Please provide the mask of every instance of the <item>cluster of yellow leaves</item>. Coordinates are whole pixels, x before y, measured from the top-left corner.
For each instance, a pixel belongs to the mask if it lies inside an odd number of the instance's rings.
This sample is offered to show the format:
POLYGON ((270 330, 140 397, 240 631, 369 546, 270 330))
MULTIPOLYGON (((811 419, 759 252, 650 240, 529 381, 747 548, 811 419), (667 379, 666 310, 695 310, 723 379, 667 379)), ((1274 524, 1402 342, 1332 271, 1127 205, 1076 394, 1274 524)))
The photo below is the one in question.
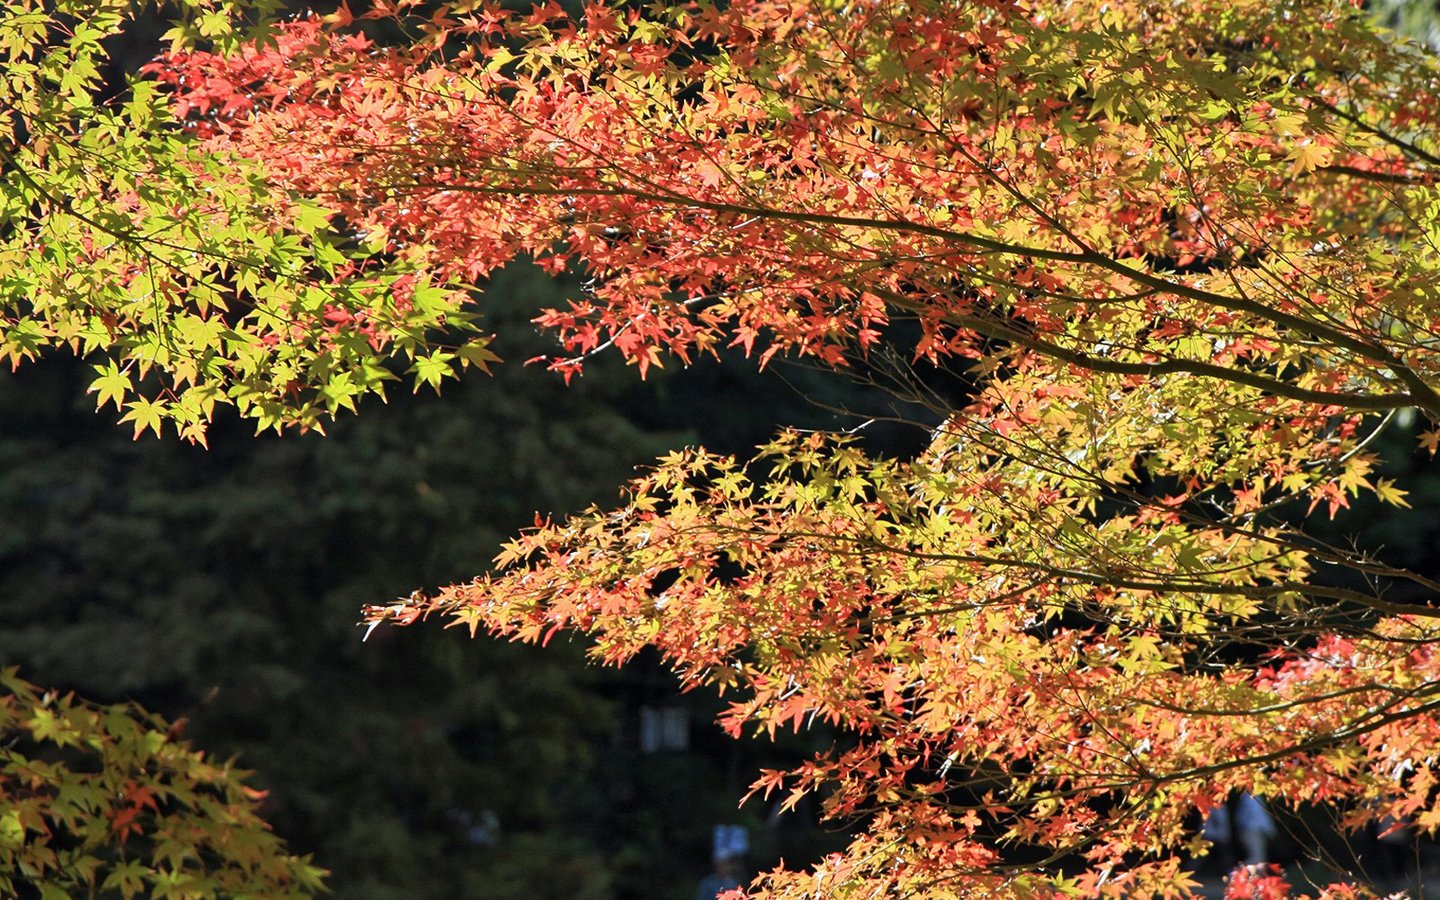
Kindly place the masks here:
MULTIPOLYGON (((138 435, 173 428, 183 439, 201 442, 217 406, 233 406, 260 428, 320 428, 328 417, 399 377, 385 362, 394 357, 409 359, 417 387, 494 359, 483 336, 465 337, 456 347, 437 343, 432 332, 443 323, 462 336, 474 330, 461 287, 432 285, 402 259, 375 260, 353 237, 336 229, 325 203, 271 184, 264 165, 203 148, 182 130, 154 81, 134 79, 121 99, 101 104, 95 97, 122 86, 101 83, 108 39, 127 29, 135 5, 99 0, 54 4, 23 1, 0 8, 0 315, 0 360, 15 365, 62 346, 96 361, 92 390, 101 406, 113 404, 138 435)), ((222 52, 268 32, 234 25, 246 15, 271 11, 273 3, 184 3, 171 36, 177 48, 199 38, 222 52)))

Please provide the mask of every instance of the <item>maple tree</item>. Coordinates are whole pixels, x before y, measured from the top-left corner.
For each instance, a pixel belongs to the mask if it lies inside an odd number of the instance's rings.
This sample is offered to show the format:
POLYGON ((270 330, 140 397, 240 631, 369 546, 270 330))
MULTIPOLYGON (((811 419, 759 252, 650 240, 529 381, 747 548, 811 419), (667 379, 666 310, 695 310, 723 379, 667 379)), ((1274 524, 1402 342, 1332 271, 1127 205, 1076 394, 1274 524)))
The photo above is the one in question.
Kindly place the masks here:
MULTIPOLYGON (((1194 820, 1238 788, 1274 801, 1335 804, 1353 826, 1382 818, 1440 826, 1432 747, 1440 731, 1433 580, 1304 536, 1296 521, 1343 510, 1362 491, 1403 506, 1405 493, 1375 472, 1374 435, 1401 418, 1439 419, 1440 64, 1378 31, 1354 5, 1332 2, 1065 3, 746 1, 723 5, 536 7, 386 5, 289 21, 249 41, 206 11, 117 109, 86 103, 87 77, 45 71, 2 129, 1 352, 18 361, 64 343, 100 358, 94 390, 136 426, 200 441, 215 406, 229 403, 263 427, 313 427, 395 376, 385 360, 401 358, 418 387, 492 360, 474 316, 486 276, 520 258, 587 276, 584 295, 537 318, 565 348, 549 364, 570 378, 595 352, 618 351, 640 370, 738 345, 764 362, 782 354, 885 381, 931 410, 929 446, 913 459, 878 458, 847 437, 784 432, 747 462, 692 449, 672 454, 629 486, 623 507, 540 524, 508 545, 494 575, 368 611, 373 624, 431 617, 528 641, 580 630, 608 663, 654 645, 690 685, 713 684, 736 698, 723 723, 735 735, 829 721, 847 736, 830 754, 759 779, 758 792, 822 793, 829 816, 866 823, 849 850, 805 872, 770 872, 753 889, 768 897, 1185 892, 1194 820), (934 369, 961 371, 969 395, 948 404, 925 381, 934 369), (376 21, 406 37, 377 43, 376 21)), ((31 54, 50 34, 11 28, 12 56, 31 54)))

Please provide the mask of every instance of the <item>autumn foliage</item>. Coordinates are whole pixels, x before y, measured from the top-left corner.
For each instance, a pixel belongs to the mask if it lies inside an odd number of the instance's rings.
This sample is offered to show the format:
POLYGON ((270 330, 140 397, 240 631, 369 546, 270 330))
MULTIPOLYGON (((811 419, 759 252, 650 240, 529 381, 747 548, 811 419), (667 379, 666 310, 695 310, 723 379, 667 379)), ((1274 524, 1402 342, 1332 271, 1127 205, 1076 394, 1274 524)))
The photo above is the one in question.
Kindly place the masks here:
MULTIPOLYGON (((850 438, 784 432, 747 462, 692 449, 671 454, 628 486, 623 506, 539 525, 507 546, 494 575, 368 612, 374 622, 432 617, 531 642, 579 630, 610 663, 654 645, 689 684, 717 686, 734 700, 722 722, 733 734, 830 723, 845 736, 833 752, 755 783, 761 795, 820 793, 830 817, 865 824, 849 851, 804 872, 774 871, 754 886, 766 897, 1183 893, 1196 819, 1239 788, 1279 804, 1335 804, 1354 827, 1387 816, 1433 830, 1440 822, 1434 747, 1440 737, 1440 660, 1430 580, 1305 536, 1297 521, 1342 510, 1362 491, 1403 506, 1404 493, 1373 473, 1372 435, 1399 419, 1440 420, 1439 64, 1340 2, 743 2, 514 12, 481 3, 310 16, 210 51, 178 47, 146 71, 160 88, 151 131, 174 143, 176 195, 220 198, 175 209, 175 243, 228 236, 245 255, 159 268, 138 187, 107 183, 84 197, 113 219, 107 243, 79 216, 67 261, 52 262, 50 225, 13 224, 0 251, 65 284, 104 261, 122 297, 0 307, 8 355, 66 341, 110 355, 95 386, 137 425, 198 438, 214 405, 231 402, 264 426, 309 425, 394 376, 383 360, 403 356, 418 387, 490 359, 483 337, 452 345, 434 327, 474 320, 488 274, 519 259, 586 278, 583 295, 537 318, 563 345, 548 365, 572 377, 594 353, 616 351, 645 371, 738 345, 763 363, 781 354, 882 380, 929 411, 930 445, 914 459, 876 459, 850 438), (963 372, 969 396, 948 404, 926 385, 936 370, 963 372)), ((7 177, 41 207, 62 150, 32 147, 10 154, 7 177)))
POLYGON ((229 764, 210 761, 178 739, 179 730, 129 705, 98 706, 29 685, 9 669, 0 670, 0 740, 0 887, 8 897, 35 896, 48 900, 84 896, 244 897, 293 898, 313 896, 320 889, 322 872, 304 859, 286 854, 282 843, 258 815, 263 793, 244 784, 244 774, 229 764))

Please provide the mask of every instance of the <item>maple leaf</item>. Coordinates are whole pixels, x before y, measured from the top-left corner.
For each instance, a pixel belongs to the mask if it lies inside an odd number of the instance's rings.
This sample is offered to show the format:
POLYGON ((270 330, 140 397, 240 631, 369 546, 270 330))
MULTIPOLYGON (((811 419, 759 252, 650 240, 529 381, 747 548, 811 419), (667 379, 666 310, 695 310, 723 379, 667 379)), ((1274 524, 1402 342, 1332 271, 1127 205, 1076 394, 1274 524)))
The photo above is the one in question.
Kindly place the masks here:
POLYGON ((125 405, 126 413, 120 417, 120 422, 134 422, 134 438, 138 439, 147 429, 154 431, 156 437, 161 437, 166 408, 163 404, 144 398, 140 398, 125 405))
POLYGON ((1312 142, 1303 144, 1294 148, 1287 157, 1291 163, 1290 173, 1295 176, 1303 175, 1329 164, 1333 156, 1333 150, 1329 147, 1312 142))
POLYGON ((119 369, 114 360, 104 365, 94 367, 97 375, 86 392, 98 394, 98 403, 101 408, 108 402, 113 402, 117 410, 123 409, 123 399, 133 388, 130 377, 119 369))

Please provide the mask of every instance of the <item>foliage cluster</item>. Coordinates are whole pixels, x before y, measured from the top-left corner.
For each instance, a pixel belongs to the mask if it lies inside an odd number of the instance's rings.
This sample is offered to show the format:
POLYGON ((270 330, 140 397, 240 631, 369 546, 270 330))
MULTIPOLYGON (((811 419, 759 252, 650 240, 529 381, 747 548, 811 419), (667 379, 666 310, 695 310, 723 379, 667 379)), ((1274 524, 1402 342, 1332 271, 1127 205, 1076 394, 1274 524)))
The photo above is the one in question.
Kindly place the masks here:
POLYGON ((324 874, 305 859, 289 856, 257 812, 263 793, 246 786, 232 766, 214 763, 168 734, 166 724, 130 705, 99 706, 47 692, 18 678, 13 668, 0 672, 0 740, 0 887, 10 897, 29 887, 44 900, 85 896, 193 898, 216 896, 286 898, 314 896, 324 874))

